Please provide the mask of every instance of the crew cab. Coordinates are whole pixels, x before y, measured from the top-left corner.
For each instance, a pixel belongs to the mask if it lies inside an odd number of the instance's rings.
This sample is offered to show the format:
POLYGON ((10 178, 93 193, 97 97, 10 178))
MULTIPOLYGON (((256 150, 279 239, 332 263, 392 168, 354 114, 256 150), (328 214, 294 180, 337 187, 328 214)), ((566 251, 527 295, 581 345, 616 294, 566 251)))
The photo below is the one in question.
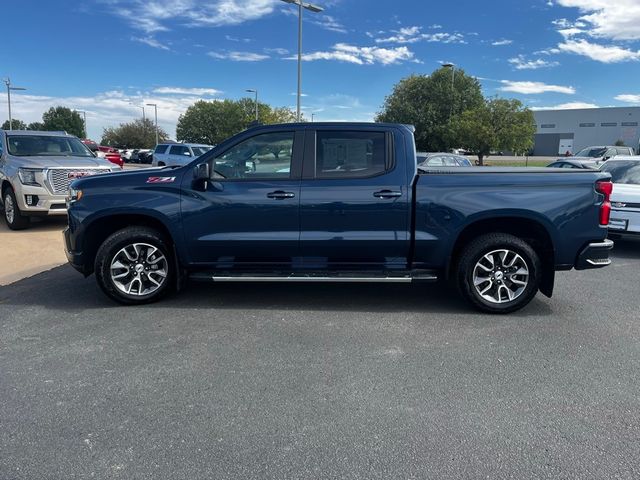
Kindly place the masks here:
POLYGON ((610 264, 609 251, 614 244, 607 237, 611 187, 610 174, 597 171, 541 168, 442 167, 418 168, 412 127, 398 124, 340 123, 308 123, 258 126, 234 136, 185 166, 84 178, 74 182, 69 193, 69 224, 64 233, 68 261, 86 276, 95 273, 99 285, 110 298, 125 304, 138 304, 159 299, 173 289, 181 289, 186 278, 216 282, 423 282, 449 280, 472 305, 485 312, 506 313, 523 307, 539 292, 551 297, 556 270, 600 268, 610 264))

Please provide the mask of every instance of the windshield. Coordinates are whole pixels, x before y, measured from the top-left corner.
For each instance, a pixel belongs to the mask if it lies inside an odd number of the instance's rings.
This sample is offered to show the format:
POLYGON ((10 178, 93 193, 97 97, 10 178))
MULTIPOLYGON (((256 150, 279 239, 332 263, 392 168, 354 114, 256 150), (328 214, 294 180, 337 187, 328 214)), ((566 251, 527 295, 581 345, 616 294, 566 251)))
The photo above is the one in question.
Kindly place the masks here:
POLYGON ((596 148, 588 147, 581 150, 577 153, 574 155, 577 157, 587 157, 594 158, 601 157, 605 154, 607 149, 605 148, 596 148))
POLYGON ((200 156, 207 152, 212 148, 210 147, 192 147, 193 152, 196 157, 200 156))
POLYGON ((18 156, 35 156, 94 157, 91 152, 79 139, 72 137, 65 137, 31 135, 10 135, 8 138, 8 151, 11 155, 18 156))
POLYGON ((601 166, 601 171, 605 171, 611 174, 613 183, 626 184, 631 184, 640 185, 640 161, 610 161, 601 166))

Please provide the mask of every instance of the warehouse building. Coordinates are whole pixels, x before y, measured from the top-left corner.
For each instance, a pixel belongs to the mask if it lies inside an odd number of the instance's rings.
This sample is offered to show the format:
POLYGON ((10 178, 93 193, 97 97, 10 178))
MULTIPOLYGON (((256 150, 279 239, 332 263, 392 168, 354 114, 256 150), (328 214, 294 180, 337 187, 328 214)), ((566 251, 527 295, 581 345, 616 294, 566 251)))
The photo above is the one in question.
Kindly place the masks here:
POLYGON ((575 153, 585 147, 599 145, 613 145, 618 141, 623 141, 624 145, 633 147, 637 153, 640 145, 640 107, 612 107, 610 108, 598 108, 563 110, 542 110, 534 111, 537 130, 533 155, 548 156, 564 155, 567 151, 575 153))

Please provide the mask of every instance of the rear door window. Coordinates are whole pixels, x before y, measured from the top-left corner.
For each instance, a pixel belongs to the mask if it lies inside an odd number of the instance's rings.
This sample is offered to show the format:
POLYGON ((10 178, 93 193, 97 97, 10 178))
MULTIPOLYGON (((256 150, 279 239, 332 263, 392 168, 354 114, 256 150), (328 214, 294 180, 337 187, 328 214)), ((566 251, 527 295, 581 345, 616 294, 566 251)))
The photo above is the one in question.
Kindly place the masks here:
POLYGON ((316 157, 315 176, 320 179, 343 178, 366 178, 382 174, 386 171, 388 162, 387 155, 386 136, 384 132, 366 131, 318 131, 316 142, 316 157))
POLYGON ((185 156, 191 156, 191 153, 187 147, 183 145, 172 145, 169 152, 170 155, 185 156))

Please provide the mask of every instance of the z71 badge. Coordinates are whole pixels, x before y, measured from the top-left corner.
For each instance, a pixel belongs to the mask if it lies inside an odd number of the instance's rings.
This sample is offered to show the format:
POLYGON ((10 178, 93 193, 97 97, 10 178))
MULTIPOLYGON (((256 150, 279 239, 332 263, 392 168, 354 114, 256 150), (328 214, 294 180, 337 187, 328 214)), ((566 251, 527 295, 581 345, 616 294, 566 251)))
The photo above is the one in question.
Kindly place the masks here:
POLYGON ((146 183, 171 183, 175 181, 176 177, 148 177, 146 183))

